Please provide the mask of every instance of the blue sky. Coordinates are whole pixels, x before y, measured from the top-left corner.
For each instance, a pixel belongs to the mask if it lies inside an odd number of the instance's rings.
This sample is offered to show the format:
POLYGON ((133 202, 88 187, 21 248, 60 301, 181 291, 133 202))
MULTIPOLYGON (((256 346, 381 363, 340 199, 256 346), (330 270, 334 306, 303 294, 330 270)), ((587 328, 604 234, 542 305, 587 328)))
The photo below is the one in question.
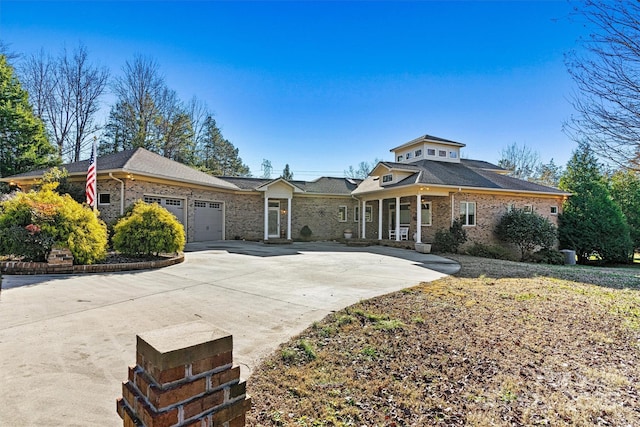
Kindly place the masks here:
MULTIPOLYGON (((42 49, 53 54, 84 42, 91 60, 107 67, 117 76, 125 62, 140 53, 156 60, 168 86, 186 101, 195 95, 208 104, 224 134, 240 151, 240 155, 258 177, 263 158, 270 160, 277 175, 288 162, 296 179, 312 179, 321 175, 341 176, 345 169, 362 161, 392 160, 390 149, 425 133, 465 143, 463 157, 498 162, 501 150, 514 142, 536 149, 545 163, 552 158, 559 164, 565 164, 576 145, 562 131, 562 124, 573 112, 570 102, 574 87, 564 65, 563 55, 577 46, 577 39, 587 30, 570 16, 572 5, 564 1, 456 2, 312 2, 114 1, 38 2, 1 0, 0 5, 0 37, 14 52, 29 55, 42 49)), ((110 99, 105 98, 105 117, 110 99)))

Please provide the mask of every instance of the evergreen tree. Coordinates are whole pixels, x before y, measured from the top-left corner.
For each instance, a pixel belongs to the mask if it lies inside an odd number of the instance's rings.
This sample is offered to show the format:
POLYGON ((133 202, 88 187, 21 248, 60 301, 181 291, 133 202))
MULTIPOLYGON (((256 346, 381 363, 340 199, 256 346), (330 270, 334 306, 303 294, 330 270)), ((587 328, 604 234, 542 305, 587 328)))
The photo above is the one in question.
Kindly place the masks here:
POLYGON ((28 93, 22 88, 13 68, 8 64, 5 56, 0 54, 0 176, 4 177, 41 168, 45 168, 59 163, 55 147, 48 141, 42 121, 35 116, 32 108, 28 101, 28 93))
POLYGON ((629 170, 618 170, 610 178, 610 186, 612 198, 620 207, 625 216, 630 229, 630 233, 635 252, 640 252, 640 173, 629 170))
POLYGON ((560 181, 560 188, 574 194, 564 204, 563 213, 560 217, 559 238, 561 247, 574 249, 578 257, 578 262, 582 264, 587 263, 592 255, 603 262, 628 262, 631 254, 631 243, 628 225, 620 208, 612 199, 594 154, 586 144, 580 144, 579 148, 574 152, 560 181))
POLYGON ((250 171, 248 166, 244 164, 239 156, 239 151, 231 142, 224 138, 214 119, 209 115, 205 121, 205 129, 201 144, 198 152, 200 168, 209 173, 220 176, 250 176, 250 171))

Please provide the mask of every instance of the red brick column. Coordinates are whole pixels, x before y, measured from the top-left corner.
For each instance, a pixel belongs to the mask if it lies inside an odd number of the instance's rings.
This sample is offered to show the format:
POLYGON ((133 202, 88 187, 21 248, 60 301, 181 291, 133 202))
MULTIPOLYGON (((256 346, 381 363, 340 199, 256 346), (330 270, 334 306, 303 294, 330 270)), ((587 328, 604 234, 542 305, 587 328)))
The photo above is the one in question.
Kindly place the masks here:
POLYGON ((216 329, 204 322, 192 322, 137 335, 136 367, 129 367, 128 381, 123 383, 123 397, 117 400, 117 411, 126 427, 142 426, 151 427, 185 426, 196 427, 245 427, 245 415, 251 405, 250 397, 246 395, 246 382, 240 382, 240 368, 232 366, 232 336, 216 329))

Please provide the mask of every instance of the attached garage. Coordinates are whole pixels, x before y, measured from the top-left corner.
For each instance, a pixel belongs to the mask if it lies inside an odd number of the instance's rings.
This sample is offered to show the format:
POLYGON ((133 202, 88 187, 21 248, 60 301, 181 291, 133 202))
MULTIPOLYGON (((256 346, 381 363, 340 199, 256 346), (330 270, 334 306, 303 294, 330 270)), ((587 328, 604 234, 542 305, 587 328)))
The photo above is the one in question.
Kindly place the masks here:
POLYGON ((216 202, 200 200, 194 201, 194 241, 224 240, 224 235, 223 231, 224 227, 224 204, 221 202, 216 202))
POLYGON ((178 198, 170 198, 155 196, 144 196, 144 203, 156 203, 163 207, 176 216, 178 220, 186 229, 185 210, 185 200, 178 198))

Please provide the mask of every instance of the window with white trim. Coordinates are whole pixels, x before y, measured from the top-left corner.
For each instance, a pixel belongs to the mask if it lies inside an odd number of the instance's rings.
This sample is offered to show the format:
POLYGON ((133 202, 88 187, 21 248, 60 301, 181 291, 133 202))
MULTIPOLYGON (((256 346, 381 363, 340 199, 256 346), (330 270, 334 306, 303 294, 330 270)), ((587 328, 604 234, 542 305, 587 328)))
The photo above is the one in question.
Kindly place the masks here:
POLYGON ((415 157, 421 157, 422 155, 422 149, 417 149, 419 150, 415 150, 415 157))
POLYGON ((354 222, 359 222, 359 216, 360 208, 359 206, 355 206, 354 209, 354 222))
POLYGON ((346 222, 347 220, 347 215, 348 211, 347 210, 347 206, 339 206, 338 213, 338 221, 341 222, 346 222))
POLYGON ((460 202, 460 206, 459 217, 462 225, 467 226, 476 226, 476 202, 464 202, 460 202))
POLYGON ((432 219, 431 202, 422 202, 421 205, 421 225, 424 226, 431 226, 432 224, 432 219))
POLYGON ((431 156, 435 156, 436 154, 436 150, 434 149, 427 149, 427 155, 431 156))
POLYGON ((550 206, 550 214, 553 215, 557 215, 558 213, 558 206, 550 206))
POLYGON ((524 205, 523 209, 524 213, 529 214, 531 214, 533 211, 532 205, 524 205))
POLYGON ((409 152, 405 154, 407 155, 405 156, 407 160, 412 158, 413 153, 409 152))
POLYGON ((450 151, 449 153, 449 157, 453 159, 457 158, 457 152, 455 151, 450 151))
POLYGON ((99 193, 98 196, 98 205, 109 205, 110 203, 110 193, 99 193))
POLYGON ((383 175, 382 180, 383 183, 391 182, 393 179, 393 175, 391 174, 385 174, 387 175, 383 175))
POLYGON ((365 221, 368 222, 372 222, 372 206, 368 205, 366 205, 365 208, 365 221))

